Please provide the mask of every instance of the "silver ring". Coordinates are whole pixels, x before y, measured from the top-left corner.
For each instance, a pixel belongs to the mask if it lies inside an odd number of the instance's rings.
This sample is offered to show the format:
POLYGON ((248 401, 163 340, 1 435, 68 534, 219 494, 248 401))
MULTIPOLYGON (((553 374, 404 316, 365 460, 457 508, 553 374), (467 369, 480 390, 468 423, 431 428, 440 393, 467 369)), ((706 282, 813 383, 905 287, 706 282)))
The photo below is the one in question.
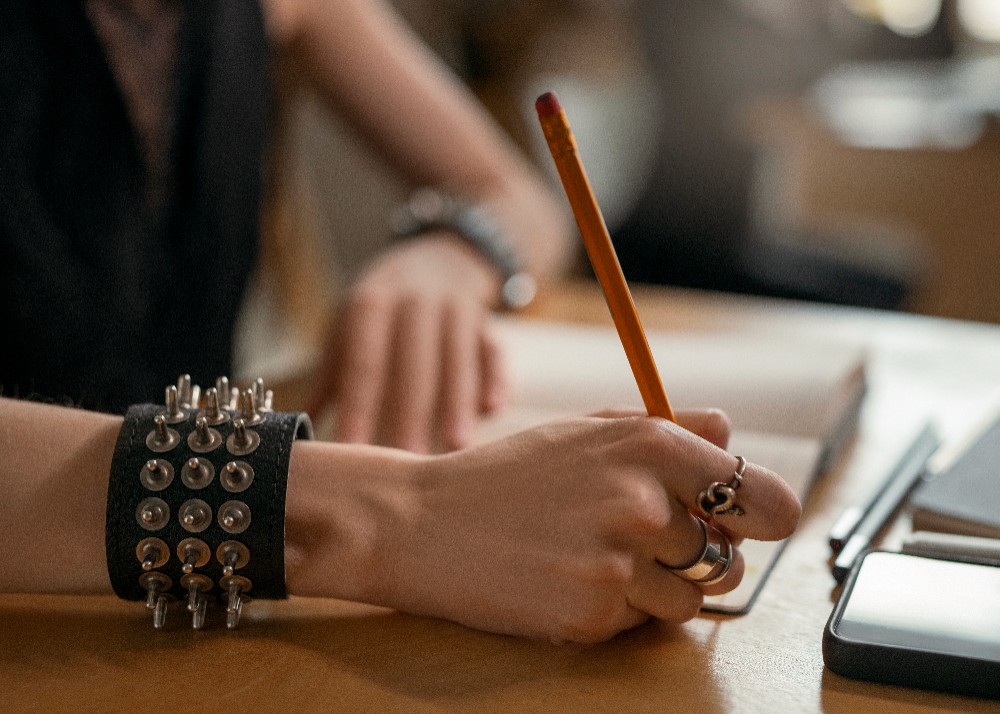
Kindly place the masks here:
POLYGON ((704 516, 709 517, 720 515, 744 515, 745 510, 735 503, 737 490, 743 484, 743 477, 747 464, 746 458, 737 455, 737 466, 729 483, 714 482, 698 494, 696 504, 699 510, 704 516))
POLYGON ((704 537, 704 546, 700 555, 687 565, 678 567, 672 567, 661 564, 669 571, 682 578, 700 585, 710 585, 721 581, 728 573, 732 566, 733 560, 733 547, 727 536, 718 530, 708 525, 700 519, 696 519, 702 529, 704 537))

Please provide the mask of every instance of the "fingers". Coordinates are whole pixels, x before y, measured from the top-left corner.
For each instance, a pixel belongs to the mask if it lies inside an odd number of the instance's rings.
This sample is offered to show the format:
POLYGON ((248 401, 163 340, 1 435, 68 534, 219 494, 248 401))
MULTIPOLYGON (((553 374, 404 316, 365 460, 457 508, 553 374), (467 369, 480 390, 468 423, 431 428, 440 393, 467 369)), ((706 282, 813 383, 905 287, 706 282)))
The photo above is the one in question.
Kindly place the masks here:
POLYGON ((480 403, 480 410, 482 414, 492 414, 505 406, 509 399, 509 392, 508 388, 510 380, 506 358, 506 353, 498 339, 491 321, 488 321, 481 326, 479 355, 481 368, 480 403))
POLYGON ((650 559, 643 559, 638 564, 627 595, 629 605, 658 619, 670 622, 684 622, 696 616, 703 604, 705 596, 723 594, 736 588, 742 580, 745 569, 745 562, 741 553, 734 548, 732 565, 723 579, 717 583, 702 585, 685 579, 660 563, 650 559))
POLYGON ((442 437, 446 449, 454 451, 470 444, 479 410, 481 383, 481 349, 479 337, 481 317, 477 311, 453 306, 448 312, 443 331, 440 413, 442 437))
MULTIPOLYGON (((321 393, 327 393, 326 383, 332 383, 339 410, 334 438, 343 442, 364 443, 384 439, 389 445, 424 454, 433 448, 458 449, 470 444, 480 412, 497 409, 506 400, 506 376, 502 349, 488 329, 488 315, 480 306, 413 299, 399 302, 358 299, 345 311, 325 363, 330 365, 321 393)), ((315 401, 317 409, 323 405, 323 397, 315 401)))
POLYGON ((657 552, 654 562, 673 575, 698 586, 707 594, 726 592, 735 588, 742 579, 744 564, 736 542, 720 530, 689 515, 678 524, 678 528, 673 530, 670 538, 664 538, 657 552), (686 550, 687 555, 678 561, 674 556, 660 555, 671 550, 676 551, 679 542, 690 541, 693 536, 696 543, 693 549, 686 550), (679 533, 683 533, 685 537, 679 537, 679 533), (674 548, 667 548, 668 543, 674 548))
POLYGON ((655 433, 638 435, 644 444, 634 450, 643 449, 651 467, 655 467, 669 493, 687 509, 698 512, 700 494, 716 483, 733 487, 732 499, 741 512, 714 516, 712 521, 735 536, 764 540, 778 540, 789 536, 797 525, 801 510, 797 497, 781 477, 765 467, 748 461, 738 486, 733 481, 738 462, 737 457, 687 430, 662 420, 640 420, 647 423, 639 428, 650 429, 655 433))
POLYGON ((627 595, 627 601, 631 607, 646 613, 660 620, 677 623, 689 620, 696 616, 703 603, 704 591, 695 584, 679 578, 652 560, 643 560, 638 565, 627 595))
POLYGON ((628 486, 620 485, 617 516, 605 522, 613 535, 605 542, 632 555, 634 567, 626 586, 627 601, 630 606, 657 618, 671 622, 682 622, 696 615, 706 595, 715 595, 731 591, 741 583, 745 566, 743 558, 738 549, 739 538, 731 538, 692 515, 683 504, 654 482, 642 480, 636 470, 625 470, 620 473, 628 480, 628 486), (698 566, 695 571, 686 574, 679 571, 698 566), (712 580, 716 582, 700 583, 693 580, 712 580), (727 539, 731 548, 724 546, 727 539))
POLYGON ((388 393, 384 401, 384 413, 390 445, 420 453, 426 453, 430 447, 430 427, 434 418, 441 366, 439 355, 442 327, 438 306, 418 300, 412 300, 400 307, 392 356, 393 361, 388 393))
POLYGON ((389 305, 377 300, 362 300, 345 310, 341 324, 335 332, 334 345, 328 350, 327 369, 333 375, 334 395, 339 406, 335 437, 339 441, 351 443, 369 443, 373 437, 388 368, 391 328, 394 317, 389 305))
MULTIPOLYGON (((731 564, 724 568, 723 564, 713 565, 710 561, 705 567, 709 569, 706 574, 696 576, 702 579, 714 577, 726 570, 721 580, 709 584, 697 583, 678 571, 697 565, 706 554, 710 526, 705 526, 674 500, 668 525, 653 535, 648 547, 653 557, 641 557, 629 590, 628 600, 631 605, 660 619, 672 622, 680 622, 692 618, 701 606, 704 596, 725 593, 735 588, 743 580, 744 561, 736 546, 732 540, 731 564)), ((712 538, 727 538, 720 532, 716 532, 712 538)))
POLYGON ((726 449, 731 431, 729 419, 723 411, 716 409, 705 409, 703 410, 681 411, 676 413, 677 423, 686 429, 722 449, 726 449))
MULTIPOLYGON (((592 416, 619 421, 613 427, 621 436, 617 459, 624 463, 641 459, 674 497, 688 510, 698 511, 698 496, 714 483, 728 484, 732 482, 738 462, 737 457, 726 452, 721 445, 728 441, 729 421, 719 409, 677 412, 678 423, 643 416, 641 410, 613 409, 599 412, 592 416)), ((743 537, 765 540, 779 540, 791 535, 802 511, 798 499, 782 478, 768 468, 748 462, 739 486, 733 495, 743 514, 716 515, 713 520, 738 542, 743 537)))
MULTIPOLYGON (((732 491, 733 503, 740 511, 713 515, 710 522, 740 537, 747 537, 762 540, 779 540, 789 536, 795 530, 801 511, 801 507, 797 498, 782 478, 772 471, 759 465, 747 463, 739 486, 732 491)), ((698 509, 699 496, 714 483, 733 484, 737 461, 734 456, 719 463, 715 476, 704 475, 700 490, 689 486, 681 492, 681 502, 693 510, 698 509)))

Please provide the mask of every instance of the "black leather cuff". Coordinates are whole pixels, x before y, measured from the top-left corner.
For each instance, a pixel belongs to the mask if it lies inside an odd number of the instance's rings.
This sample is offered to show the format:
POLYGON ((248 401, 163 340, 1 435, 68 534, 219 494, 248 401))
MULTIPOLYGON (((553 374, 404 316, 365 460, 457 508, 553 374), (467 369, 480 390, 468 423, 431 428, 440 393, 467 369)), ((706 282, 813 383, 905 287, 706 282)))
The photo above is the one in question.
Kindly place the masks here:
POLYGON ((277 599, 287 597, 284 579, 284 516, 287 475, 292 441, 313 436, 308 415, 260 410, 249 416, 216 408, 210 415, 196 408, 176 409, 172 416, 163 405, 145 404, 129 408, 116 446, 110 474, 106 520, 106 549, 108 572, 116 595, 127 600, 146 600, 148 607, 156 610, 162 627, 163 611, 169 601, 185 598, 199 628, 197 608, 204 614, 207 600, 218 598, 225 604, 233 628, 246 593, 253 598, 277 599))

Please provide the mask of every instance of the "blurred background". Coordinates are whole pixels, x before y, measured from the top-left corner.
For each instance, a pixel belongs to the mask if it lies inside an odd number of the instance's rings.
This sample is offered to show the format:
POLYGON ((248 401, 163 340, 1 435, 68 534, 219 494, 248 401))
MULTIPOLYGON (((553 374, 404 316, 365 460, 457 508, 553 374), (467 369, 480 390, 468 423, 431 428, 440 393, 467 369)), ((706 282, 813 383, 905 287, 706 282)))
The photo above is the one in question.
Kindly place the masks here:
MULTIPOLYGON (((556 90, 568 114, 628 280, 898 310, 994 323, 1000 316, 1000 0, 394 0, 393 4, 442 58, 462 77, 555 185, 557 180, 534 115, 533 100, 543 91, 556 90)), ((343 124, 324 109, 290 66, 282 71, 283 125, 275 190, 266 213, 264 271, 248 306, 248 343, 258 327, 285 351, 272 357, 287 366, 307 357, 321 332, 324 309, 367 259, 389 241, 389 211, 406 190, 343 124), (273 315, 273 324, 260 325, 260 315, 273 315)), ((587 274, 581 250, 580 275, 587 274)))

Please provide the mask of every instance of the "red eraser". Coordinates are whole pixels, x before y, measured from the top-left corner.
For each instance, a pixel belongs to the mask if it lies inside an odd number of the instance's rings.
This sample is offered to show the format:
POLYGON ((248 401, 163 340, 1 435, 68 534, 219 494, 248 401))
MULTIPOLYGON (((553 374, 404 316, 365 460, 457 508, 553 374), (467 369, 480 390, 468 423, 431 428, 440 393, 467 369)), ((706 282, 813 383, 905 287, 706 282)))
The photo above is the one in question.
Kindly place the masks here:
POLYGON ((535 107, 539 117, 544 118, 558 113, 563 110, 554 92, 547 92, 538 97, 535 103, 535 107))

